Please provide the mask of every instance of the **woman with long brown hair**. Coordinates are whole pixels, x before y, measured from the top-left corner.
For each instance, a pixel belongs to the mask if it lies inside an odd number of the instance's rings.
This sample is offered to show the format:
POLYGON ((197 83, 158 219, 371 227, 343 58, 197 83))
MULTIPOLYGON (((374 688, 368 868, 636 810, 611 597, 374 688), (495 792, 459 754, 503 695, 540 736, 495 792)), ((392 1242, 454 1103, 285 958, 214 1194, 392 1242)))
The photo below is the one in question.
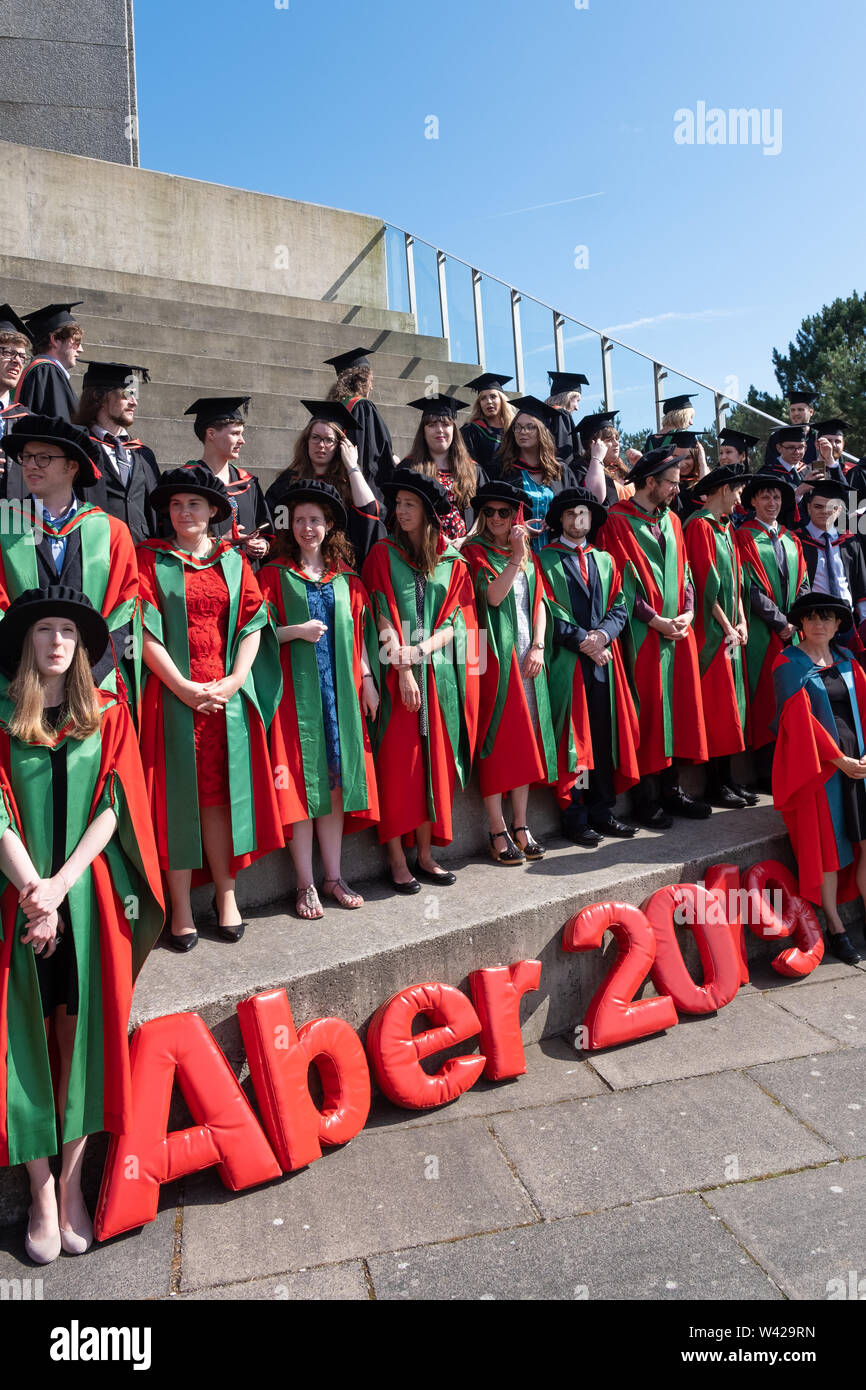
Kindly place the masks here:
POLYGON ((516 414, 504 437, 498 460, 500 478, 519 487, 524 495, 524 518, 532 535, 532 551, 538 554, 544 543, 543 532, 546 526, 545 517, 551 501, 563 488, 576 486, 572 470, 558 462, 553 434, 555 422, 552 409, 535 397, 526 396, 512 402, 516 414))
POLYGON ((352 552, 346 538, 347 516, 339 491, 322 480, 296 480, 284 493, 289 526, 279 530, 272 556, 257 578, 270 606, 281 651, 283 693, 270 733, 270 747, 281 822, 288 841, 297 877, 296 912, 304 921, 324 916, 314 880, 312 859, 314 827, 324 867, 324 893, 346 909, 360 908, 365 900, 341 878, 342 836, 378 820, 378 798, 371 743, 366 720, 375 718, 379 700, 371 657, 376 662, 377 640, 369 599, 354 569, 352 552))
POLYGON ((450 504, 448 512, 440 517, 440 528, 443 536, 459 550, 475 519, 471 500, 487 480, 485 473, 469 454, 456 424, 457 411, 467 408, 464 403, 446 394, 431 398, 422 398, 409 403, 411 407, 421 412, 421 420, 410 451, 401 464, 438 481, 445 492, 450 504))
POLYGON ((128 706, 114 694, 96 689, 91 672, 110 642, 106 623, 81 592, 59 585, 24 591, 9 607, 0 626, 0 667, 11 679, 0 698, 0 1165, 26 1164, 32 1197, 25 1246, 30 1259, 45 1265, 61 1253, 82 1254, 91 1246, 93 1230, 80 1188, 87 1134, 104 1129, 121 1134, 131 1128, 131 1086, 127 1037, 133 982, 163 923, 162 889, 141 761, 128 706), (56 1115, 61 1116, 62 1152, 58 1197, 48 1158, 57 1152, 56 1115), (53 1080, 52 1051, 59 1064, 53 1080))
POLYGON ((346 533, 359 569, 373 544, 386 534, 380 515, 379 500, 360 466, 358 449, 353 440, 357 432, 356 421, 340 402, 302 400, 302 404, 312 417, 297 439, 291 464, 271 485, 266 494, 266 502, 271 512, 276 532, 289 525, 285 510, 286 491, 300 480, 320 480, 336 490, 340 496, 347 516, 346 533))
POLYGON ((455 882, 454 874, 441 870, 431 854, 431 844, 444 845, 452 841, 452 805, 456 779, 465 787, 474 751, 478 712, 477 618, 470 570, 454 547, 442 536, 441 521, 450 511, 449 499, 437 480, 401 466, 385 489, 393 519, 390 537, 374 546, 363 569, 364 584, 370 595, 380 636, 381 696, 376 763, 380 794, 379 841, 387 846, 389 865, 387 880, 396 891, 407 894, 420 892, 419 877, 441 886, 455 882), (406 862, 404 847, 416 842, 418 851, 414 877, 406 862))
POLYGON ((498 373, 486 372, 464 385, 465 390, 474 389, 477 393, 469 423, 462 426, 460 431, 469 454, 489 477, 493 475, 493 464, 504 434, 515 414, 502 389, 513 378, 498 373))

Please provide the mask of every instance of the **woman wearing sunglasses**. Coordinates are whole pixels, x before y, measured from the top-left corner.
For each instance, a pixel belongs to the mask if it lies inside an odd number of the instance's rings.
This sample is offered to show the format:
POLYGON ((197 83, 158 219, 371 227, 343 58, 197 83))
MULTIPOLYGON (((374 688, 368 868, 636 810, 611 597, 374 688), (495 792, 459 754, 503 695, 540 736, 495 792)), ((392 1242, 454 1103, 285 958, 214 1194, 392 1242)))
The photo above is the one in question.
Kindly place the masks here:
POLYGON ((556 779, 556 749, 545 672, 546 610, 541 572, 529 546, 527 527, 516 520, 525 497, 520 489, 501 479, 486 485, 474 499, 478 516, 477 533, 468 540, 462 552, 473 572, 480 628, 486 628, 487 660, 481 677, 478 748, 481 791, 489 821, 490 857, 506 867, 542 858, 546 850, 533 838, 526 820, 530 784, 556 779), (502 807, 503 795, 511 795, 514 841, 506 828, 502 807))

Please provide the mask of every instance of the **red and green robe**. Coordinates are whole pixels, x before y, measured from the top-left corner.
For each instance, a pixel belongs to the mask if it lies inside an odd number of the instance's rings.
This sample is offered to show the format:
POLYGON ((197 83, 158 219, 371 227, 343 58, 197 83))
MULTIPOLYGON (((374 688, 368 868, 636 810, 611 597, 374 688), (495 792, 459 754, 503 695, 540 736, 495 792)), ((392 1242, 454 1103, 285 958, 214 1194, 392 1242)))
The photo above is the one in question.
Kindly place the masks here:
POLYGON ((379 838, 382 843, 402 835, 411 846, 418 825, 431 821, 433 844, 444 845, 452 840, 452 804, 456 778, 464 788, 469 778, 478 725, 478 687, 477 618, 471 572, 459 553, 440 536, 438 561, 432 575, 426 576, 422 631, 418 636, 415 579, 419 572, 405 553, 391 538, 374 545, 361 573, 376 616, 387 618, 405 645, 414 645, 446 626, 453 628, 454 640, 413 670, 426 698, 428 733, 420 733, 419 713, 406 710, 399 693, 399 672, 387 661, 381 665, 376 764, 380 802, 379 838))
POLYGON ((610 554, 622 574, 623 593, 630 618, 621 637, 640 731, 637 753, 641 778, 670 766, 674 758, 697 762, 707 760, 706 730, 701 701, 697 645, 692 627, 678 642, 666 638, 637 617, 633 607, 638 594, 658 616, 672 618, 685 611, 685 593, 690 577, 680 521, 670 509, 651 517, 630 499, 613 504, 596 542, 610 554), (665 542, 664 553, 649 527, 658 525, 665 542))
MULTIPOLYGON (((60 727, 52 747, 66 746, 66 848, 70 854, 96 816, 111 808, 118 820, 113 838, 69 890, 68 905, 80 993, 69 1088, 63 1123, 63 1141, 100 1131, 126 1132, 132 1124, 128 1039, 128 1023, 134 981, 164 922, 163 899, 152 825, 137 741, 128 708, 111 693, 99 692, 101 727, 85 740, 71 739, 60 727)), ((56 1153, 57 1141, 51 1068, 33 947, 21 943, 27 921, 18 906, 18 889, 0 875, 0 1165, 12 1165, 56 1153)), ((50 878, 53 853, 51 748, 14 739, 7 730, 13 707, 4 686, 0 699, 0 833, 10 829, 20 837, 41 877, 50 878)))
MULTIPOLYGON (((230 869, 233 876, 257 858, 284 844, 270 764, 267 733, 280 699, 282 684, 276 638, 266 605, 248 561, 226 540, 219 541, 208 558, 198 559, 176 548, 171 541, 151 540, 138 547, 143 622, 147 630, 164 645, 181 674, 190 678, 185 571, 219 565, 228 590, 229 616, 225 674, 230 674, 242 639, 254 632, 261 632, 259 651, 242 687, 225 707, 225 714, 209 716, 226 719, 233 850, 230 869)), ((141 722, 141 746, 161 868, 194 870, 193 884, 211 881, 203 856, 198 798, 193 710, 170 692, 151 671, 145 677, 141 722)))
MULTIPOLYGON (((774 664, 773 677, 778 708, 778 731, 772 771, 773 802, 784 818, 798 870, 800 895, 816 905, 821 903, 821 886, 826 872, 839 872, 837 899, 841 903, 858 897, 855 875, 859 850, 847 836, 841 787, 845 774, 833 765, 833 760, 844 756, 830 701, 814 663, 798 645, 784 649, 774 664)), ((859 663, 845 650, 838 653, 838 667, 849 692, 853 727, 858 737, 861 757, 866 750, 863 723, 866 718, 866 678, 859 663)))
MULTIPOLYGON (((81 547, 81 588, 93 606, 105 619, 113 639, 115 660, 123 679, 131 710, 137 717, 141 682, 142 623, 138 592, 138 572, 135 549, 127 526, 97 507, 84 501, 65 525, 54 528, 46 518, 37 524, 47 537, 79 535, 81 547)), ((35 551, 33 498, 10 499, 4 503, 5 512, 0 530, 0 612, 4 612, 15 598, 28 589, 43 587, 35 551)), ((116 690, 116 675, 113 669, 102 682, 103 689, 116 690)), ((58 582, 69 583, 62 571, 58 582)))
MULTIPOLYGON (((556 791, 559 804, 564 807, 570 804, 572 791, 581 770, 592 770, 595 766, 582 665, 577 653, 564 646, 554 644, 549 655, 548 684, 557 755, 556 791)), ((634 785, 640 776, 637 754, 639 733, 638 720, 628 683, 619 640, 611 644, 612 659, 607 668, 611 713, 612 746, 610 752, 615 790, 619 793, 634 785)), ((574 549, 559 540, 543 548, 538 558, 546 583, 549 606, 553 618, 574 623, 567 581, 560 557, 575 554, 574 549)), ((611 556, 587 543, 584 553, 593 555, 602 589, 602 611, 606 614, 613 605, 624 604, 621 575, 611 556)))
MULTIPOLYGON (((755 587, 768 597, 782 614, 786 613, 806 580, 806 566, 802 548, 794 533, 780 526, 777 535, 787 558, 788 588, 784 593, 781 575, 769 533, 759 521, 752 519, 745 522, 735 533, 735 543, 741 560, 743 603, 749 625, 749 635, 746 650, 746 669, 748 690, 747 713, 747 744, 752 750, 773 742, 776 707, 772 668, 786 645, 778 634, 751 608, 750 593, 755 587)), ((797 642, 796 632, 791 640, 797 642)))
MULTIPOLYGON (((331 636, 335 658, 337 719, 339 727, 341 785, 346 834, 378 821, 379 807, 371 738, 359 701, 362 687, 361 659, 365 644, 373 675, 377 675, 378 639, 366 591, 355 572, 346 570, 324 573, 321 583, 333 586, 334 620, 331 636)), ((283 695, 270 730, 270 750, 281 822, 288 837, 292 823, 331 814, 331 794, 320 683, 314 643, 300 639, 281 644, 280 653, 283 678, 283 695)), ((257 576, 263 596, 268 603, 276 627, 309 622, 308 584, 300 567, 288 560, 265 564, 257 576)))
MULTIPOLYGON (((487 586, 501 575, 511 558, 511 551, 495 548, 488 539, 478 537, 465 545, 461 552, 472 571, 475 586, 479 631, 486 636, 486 661, 481 674, 478 741, 480 787, 482 796, 504 793, 523 786, 556 780, 556 745, 545 669, 533 683, 539 727, 535 730, 524 689, 517 650, 518 633, 516 601, 513 587, 497 607, 487 604, 487 586)), ((544 586, 537 560, 533 555, 526 572, 530 612, 529 629, 534 632, 544 595, 544 586)))
POLYGON ((701 507, 690 515, 684 525, 683 534, 691 573, 696 588, 695 633, 698 648, 702 698, 709 757, 732 755, 745 750, 746 688, 742 645, 728 647, 721 625, 712 614, 717 603, 733 627, 740 621, 741 595, 741 577, 739 556, 729 518, 717 519, 707 507, 701 507))

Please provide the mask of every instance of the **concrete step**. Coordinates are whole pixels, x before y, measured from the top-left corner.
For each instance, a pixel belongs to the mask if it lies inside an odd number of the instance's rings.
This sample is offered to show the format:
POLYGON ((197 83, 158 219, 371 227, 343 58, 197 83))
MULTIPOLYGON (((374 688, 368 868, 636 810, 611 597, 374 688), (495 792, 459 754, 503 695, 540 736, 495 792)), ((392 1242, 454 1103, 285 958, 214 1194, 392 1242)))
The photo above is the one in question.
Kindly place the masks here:
MULTIPOLYGON (((187 355, 179 351, 151 351, 144 345, 117 334, 113 342, 87 338, 87 360, 128 360, 148 366, 151 378, 146 394, 152 393, 161 404, 160 390, 181 388, 189 394, 232 394, 239 391, 324 399, 335 380, 333 368, 321 364, 318 354, 323 348, 301 344, 295 345, 295 356, 304 360, 284 365, 262 362, 257 357, 233 358, 223 352, 229 341, 220 336, 210 337, 212 355, 187 355)), ((424 395, 430 377, 434 378, 440 391, 453 395, 479 368, 471 365, 388 355, 388 372, 377 359, 373 398, 384 403, 403 404, 424 395)), ((74 378, 77 387, 84 368, 74 378)))
MULTIPOLYGON (((132 361, 145 363, 154 374, 153 358, 157 353, 211 362, 251 363, 286 368, 321 369, 326 356, 333 356, 326 344, 282 337, 251 336, 157 324, 87 315, 85 356, 116 360, 110 354, 127 353, 132 361)), ((376 379, 423 377, 447 372, 456 379, 471 379, 479 370, 476 364, 448 362, 438 350, 445 350, 444 339, 418 339, 415 335, 391 334, 387 351, 376 351, 374 362, 376 379), (428 342, 438 351, 418 353, 418 342, 428 342)), ((156 369, 161 370, 163 380, 181 380, 179 376, 172 377, 157 361, 156 369)), ((326 374, 334 381, 333 367, 324 367, 326 374)))
MULTIPOLYGON (((71 264, 17 257, 0 254, 0 278, 14 290, 25 308, 34 308, 51 301, 56 287, 88 291, 93 309, 101 308, 101 296, 107 296, 112 304, 128 301, 130 309, 154 302, 230 310, 236 315, 247 312, 270 315, 279 318, 295 316, 333 324, 414 333, 415 321, 409 313, 354 305, 350 302, 303 298, 280 292, 248 291, 228 286, 218 286, 71 264)), ((8 302, 18 309, 18 300, 10 298, 8 302)))

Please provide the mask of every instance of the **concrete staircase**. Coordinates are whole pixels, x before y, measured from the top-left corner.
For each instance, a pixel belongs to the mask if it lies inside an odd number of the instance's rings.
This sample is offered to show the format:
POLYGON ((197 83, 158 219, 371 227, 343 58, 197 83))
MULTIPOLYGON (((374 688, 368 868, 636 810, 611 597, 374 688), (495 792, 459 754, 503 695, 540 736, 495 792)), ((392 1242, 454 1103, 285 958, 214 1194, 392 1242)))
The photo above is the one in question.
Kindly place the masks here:
MULTIPOLYGON (((86 358, 127 361, 148 366, 151 375, 136 417, 136 434, 153 449, 163 469, 198 456, 198 443, 184 411, 198 395, 250 394, 252 402, 242 463, 267 485, 290 462, 296 435, 309 418, 299 398, 324 399, 335 378, 323 359, 357 345, 376 348, 374 398, 390 428, 397 454, 407 453, 419 419, 406 403, 424 394, 427 378, 436 377, 439 391, 453 394, 479 371, 478 364, 449 362, 447 340, 415 334, 412 316, 393 311, 257 291, 247 291, 0 255, 0 284, 3 296, 21 313, 48 303, 80 300, 86 358)), ((80 374, 72 379, 80 390, 80 374)))

